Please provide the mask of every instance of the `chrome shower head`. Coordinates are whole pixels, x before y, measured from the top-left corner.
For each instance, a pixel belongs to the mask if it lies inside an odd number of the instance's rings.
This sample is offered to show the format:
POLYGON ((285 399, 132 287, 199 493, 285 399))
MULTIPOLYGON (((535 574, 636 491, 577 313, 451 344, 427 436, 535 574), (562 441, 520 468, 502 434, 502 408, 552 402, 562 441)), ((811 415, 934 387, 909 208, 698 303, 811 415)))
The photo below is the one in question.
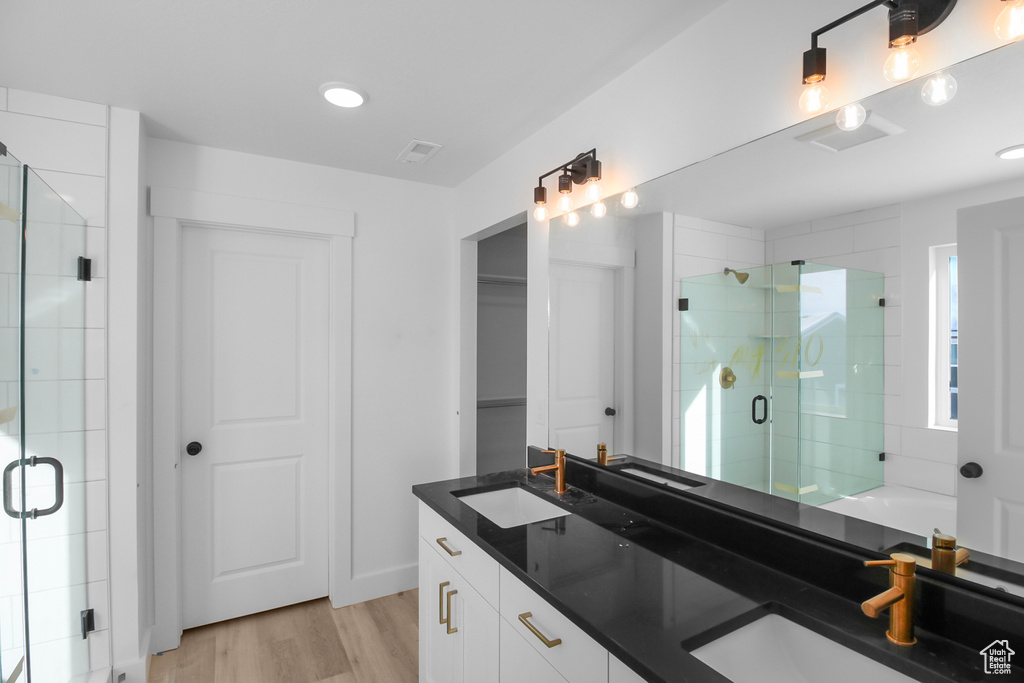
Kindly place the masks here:
POLYGON ((727 275, 731 273, 735 276, 740 284, 745 284, 749 277, 749 273, 741 272, 728 268, 724 268, 724 274, 727 275))

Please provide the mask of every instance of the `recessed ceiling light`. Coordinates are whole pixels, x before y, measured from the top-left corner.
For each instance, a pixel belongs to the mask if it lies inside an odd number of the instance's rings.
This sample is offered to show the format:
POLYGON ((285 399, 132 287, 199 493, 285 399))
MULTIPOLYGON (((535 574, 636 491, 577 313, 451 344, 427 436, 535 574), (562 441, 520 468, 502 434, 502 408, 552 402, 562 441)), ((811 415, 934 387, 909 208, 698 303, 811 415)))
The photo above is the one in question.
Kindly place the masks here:
POLYGON ((328 102, 337 106, 347 108, 353 108, 361 106, 366 101, 366 95, 356 87, 348 84, 336 82, 330 82, 322 85, 320 89, 321 93, 328 102))
POLYGON ((1021 159, 1024 158, 1024 144, 1010 147, 997 152, 997 156, 1002 159, 1011 160, 1021 159))

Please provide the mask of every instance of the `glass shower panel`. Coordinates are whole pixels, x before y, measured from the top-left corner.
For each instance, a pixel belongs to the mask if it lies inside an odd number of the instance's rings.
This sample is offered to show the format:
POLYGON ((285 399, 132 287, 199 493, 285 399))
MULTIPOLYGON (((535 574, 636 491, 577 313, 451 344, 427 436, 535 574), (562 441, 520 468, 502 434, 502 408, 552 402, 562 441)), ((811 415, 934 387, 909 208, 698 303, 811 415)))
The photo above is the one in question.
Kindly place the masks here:
MULTIPOLYGON (((20 348, 21 253, 22 249, 21 215, 23 196, 23 171, 20 162, 11 155, 0 156, 0 467, 12 466, 9 475, 10 486, 4 489, 4 509, 24 510, 22 468, 16 466, 21 461, 21 404, 20 348)), ((23 520, 6 512, 0 516, 0 681, 14 680, 14 672, 23 668, 25 653, 23 520)))
POLYGON ((681 313, 679 378, 680 442, 679 466, 688 471, 760 490, 766 490, 768 478, 768 444, 771 426, 769 412, 770 362, 767 351, 770 335, 768 309, 771 270, 767 267, 758 267, 734 274, 714 274, 684 279, 681 284, 681 297, 687 301, 687 309, 681 313))
POLYGON ((769 493, 795 500, 799 499, 801 487, 800 472, 800 398, 802 385, 800 377, 802 345, 800 312, 801 292, 800 266, 793 264, 777 264, 771 267, 771 278, 768 297, 771 370, 770 377, 771 418, 772 424, 769 448, 769 493))
POLYGON ((884 377, 884 308, 879 304, 885 290, 883 274, 814 264, 800 265, 800 283, 799 426, 800 442, 799 499, 815 506, 882 485, 884 465, 878 458, 883 449, 884 377))
POLYGON ((26 484, 25 510, 40 510, 38 516, 25 520, 30 681, 66 681, 89 670, 88 642, 82 635, 81 612, 88 608, 85 551, 86 535, 96 524, 101 529, 105 523, 86 514, 85 422, 85 282, 79 280, 78 258, 85 253, 85 221, 30 169, 25 176, 24 350, 23 370, 25 423, 24 454, 30 466, 23 468, 26 484))

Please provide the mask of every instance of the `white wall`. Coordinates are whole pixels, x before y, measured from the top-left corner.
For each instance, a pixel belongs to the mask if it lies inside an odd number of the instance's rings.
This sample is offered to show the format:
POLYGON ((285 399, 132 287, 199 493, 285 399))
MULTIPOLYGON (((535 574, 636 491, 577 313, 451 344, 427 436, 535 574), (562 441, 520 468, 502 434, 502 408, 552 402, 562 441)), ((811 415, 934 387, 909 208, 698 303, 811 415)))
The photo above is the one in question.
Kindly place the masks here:
POLYGON ((153 185, 314 206, 346 209, 355 212, 353 331, 353 462, 352 547, 353 601, 358 601, 413 587, 416 583, 416 509, 410 488, 413 484, 453 477, 457 474, 457 444, 455 433, 454 363, 456 294, 453 285, 454 255, 445 216, 453 194, 451 190, 324 167, 153 139, 148 141, 148 181, 153 185))
MULTIPOLYGON (((106 385, 107 371, 106 333, 108 110, 106 106, 0 87, 0 139, 9 147, 9 153, 31 167, 87 221, 86 256, 93 260, 93 281, 86 286, 85 317, 85 441, 84 467, 74 467, 81 475, 86 494, 87 519, 84 536, 87 561, 85 572, 89 602, 96 611, 98 632, 89 637, 90 663, 94 669, 110 668, 111 613, 108 604, 107 427, 106 385)), ((44 571, 56 564, 36 551, 30 571, 44 571)), ((41 647, 36 656, 46 658, 45 649, 41 647)), ((54 647, 52 657, 62 650, 54 647)))

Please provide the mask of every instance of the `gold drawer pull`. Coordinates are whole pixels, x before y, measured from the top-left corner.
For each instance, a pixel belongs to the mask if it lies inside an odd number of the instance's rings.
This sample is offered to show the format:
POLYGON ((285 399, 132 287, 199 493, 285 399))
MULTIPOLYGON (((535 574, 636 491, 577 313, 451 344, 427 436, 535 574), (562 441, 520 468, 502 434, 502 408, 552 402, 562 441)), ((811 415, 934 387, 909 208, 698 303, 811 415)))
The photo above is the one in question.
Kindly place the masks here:
POLYGON ((458 550, 454 551, 446 545, 447 537, 437 538, 436 541, 449 555, 453 557, 461 555, 462 551, 458 550))
POLYGON ((447 607, 447 634, 453 634, 458 632, 458 628, 451 625, 452 616, 451 607, 451 600, 452 596, 458 594, 457 590, 447 591, 446 597, 447 607))
POLYGON ((552 640, 550 640, 543 635, 537 628, 527 620, 533 617, 531 612, 526 612, 518 616, 519 621, 525 625, 546 647, 551 648, 561 644, 563 641, 559 638, 552 640))
POLYGON ((444 617, 444 588, 451 584, 448 582, 444 582, 439 584, 439 625, 445 625, 448 623, 448 619, 444 617))

